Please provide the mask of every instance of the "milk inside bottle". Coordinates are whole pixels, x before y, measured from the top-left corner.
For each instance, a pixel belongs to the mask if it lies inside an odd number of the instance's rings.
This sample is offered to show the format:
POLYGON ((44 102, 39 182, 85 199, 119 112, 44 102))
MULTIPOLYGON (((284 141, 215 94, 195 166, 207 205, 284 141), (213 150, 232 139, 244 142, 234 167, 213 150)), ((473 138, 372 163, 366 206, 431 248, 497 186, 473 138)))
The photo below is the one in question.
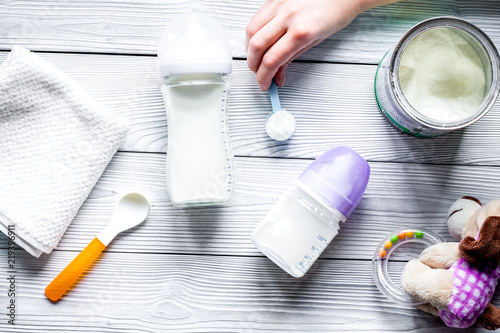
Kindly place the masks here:
POLYGON ((299 278, 305 274, 337 234, 339 230, 339 222, 345 222, 360 201, 368 183, 370 172, 370 167, 364 159, 350 148, 343 146, 339 146, 326 151, 307 167, 288 191, 284 193, 257 227, 252 234, 252 241, 257 248, 280 267, 292 276, 299 278))
POLYGON ((231 51, 223 30, 215 19, 196 9, 174 19, 166 28, 160 41, 158 56, 158 69, 163 82, 161 89, 166 108, 168 132, 166 171, 167 187, 172 204, 179 207, 221 204, 229 200, 232 192, 232 157, 229 146, 227 113, 230 85, 224 79, 225 75, 231 73, 232 67, 231 51))

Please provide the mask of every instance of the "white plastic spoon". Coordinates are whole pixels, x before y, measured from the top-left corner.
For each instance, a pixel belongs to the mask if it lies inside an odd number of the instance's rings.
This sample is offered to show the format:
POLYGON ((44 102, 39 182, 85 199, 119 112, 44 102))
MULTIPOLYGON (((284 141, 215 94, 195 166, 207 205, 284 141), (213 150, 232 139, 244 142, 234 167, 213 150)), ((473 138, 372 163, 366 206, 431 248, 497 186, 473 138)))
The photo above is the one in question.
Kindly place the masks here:
POLYGON ((148 215, 150 210, 150 205, 147 199, 142 195, 138 193, 128 193, 121 198, 116 205, 109 223, 61 273, 49 284, 45 290, 45 294, 50 300, 55 301, 59 300, 62 296, 85 270, 113 239, 116 235, 137 225, 144 221, 148 215))

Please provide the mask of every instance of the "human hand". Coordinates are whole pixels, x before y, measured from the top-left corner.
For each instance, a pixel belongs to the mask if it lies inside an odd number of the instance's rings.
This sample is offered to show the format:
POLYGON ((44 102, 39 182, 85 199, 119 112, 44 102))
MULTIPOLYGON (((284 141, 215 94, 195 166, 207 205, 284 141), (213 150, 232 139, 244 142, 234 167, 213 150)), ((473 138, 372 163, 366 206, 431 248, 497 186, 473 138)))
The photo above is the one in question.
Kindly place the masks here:
POLYGON ((268 0, 258 11, 246 26, 246 47, 248 67, 255 73, 261 90, 267 90, 271 83, 273 76, 277 85, 281 87, 284 83, 285 71, 290 63, 305 51, 318 44, 326 38, 345 27, 360 13, 374 7, 394 2, 400 0, 268 0))
POLYGON ((281 87, 284 83, 285 71, 290 62, 310 48, 318 44, 326 38, 349 24, 363 9, 359 0, 268 0, 259 10, 249 22, 246 31, 246 46, 248 66, 256 75, 260 88, 264 91, 268 89, 274 76, 277 85, 281 87))

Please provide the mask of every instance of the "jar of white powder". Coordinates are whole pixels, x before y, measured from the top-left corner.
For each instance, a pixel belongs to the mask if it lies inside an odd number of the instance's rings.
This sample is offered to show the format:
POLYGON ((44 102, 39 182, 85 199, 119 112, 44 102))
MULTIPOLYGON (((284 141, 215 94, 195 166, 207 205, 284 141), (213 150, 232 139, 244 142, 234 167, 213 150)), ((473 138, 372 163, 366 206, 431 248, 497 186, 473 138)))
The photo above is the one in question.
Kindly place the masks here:
POLYGON ((424 21, 411 28, 396 45, 384 57, 379 65, 375 80, 375 94, 380 110, 390 123, 402 131, 417 136, 430 137, 440 135, 470 125, 486 114, 496 101, 500 89, 499 72, 499 55, 493 43, 479 28, 463 20, 452 17, 439 17, 424 21))

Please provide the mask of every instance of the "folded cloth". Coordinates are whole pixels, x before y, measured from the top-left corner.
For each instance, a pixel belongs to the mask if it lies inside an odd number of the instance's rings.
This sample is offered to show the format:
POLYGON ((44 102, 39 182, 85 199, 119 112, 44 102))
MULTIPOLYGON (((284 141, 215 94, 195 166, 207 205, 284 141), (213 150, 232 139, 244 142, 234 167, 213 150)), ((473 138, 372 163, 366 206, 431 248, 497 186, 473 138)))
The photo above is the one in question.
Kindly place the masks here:
POLYGON ((14 47, 0 68, 0 230, 7 235, 9 230, 13 230, 15 242, 35 257, 39 257, 42 252, 49 253, 56 247, 64 233, 119 146, 127 131, 128 124, 94 101, 78 84, 59 69, 22 47, 14 47))

